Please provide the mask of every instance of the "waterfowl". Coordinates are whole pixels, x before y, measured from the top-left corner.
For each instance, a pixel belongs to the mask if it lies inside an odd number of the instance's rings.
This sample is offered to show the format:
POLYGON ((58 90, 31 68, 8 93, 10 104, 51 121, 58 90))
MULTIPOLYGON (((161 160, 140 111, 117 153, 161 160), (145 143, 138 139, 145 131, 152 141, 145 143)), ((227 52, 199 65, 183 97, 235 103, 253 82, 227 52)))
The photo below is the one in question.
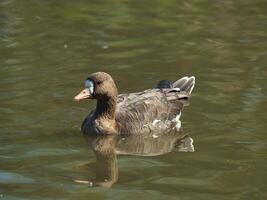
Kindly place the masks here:
POLYGON ((83 122, 81 128, 82 132, 86 134, 102 135, 123 134, 145 134, 150 132, 167 130, 172 129, 180 125, 179 117, 184 106, 188 105, 188 101, 195 84, 195 76, 181 78, 173 83, 171 81, 165 80, 160 81, 155 88, 150 89, 140 92, 118 95, 117 88, 113 79, 110 75, 104 72, 97 72, 90 75, 85 81, 85 88, 77 95, 73 98, 77 101, 84 99, 96 99, 97 103, 96 108, 90 112, 83 122))

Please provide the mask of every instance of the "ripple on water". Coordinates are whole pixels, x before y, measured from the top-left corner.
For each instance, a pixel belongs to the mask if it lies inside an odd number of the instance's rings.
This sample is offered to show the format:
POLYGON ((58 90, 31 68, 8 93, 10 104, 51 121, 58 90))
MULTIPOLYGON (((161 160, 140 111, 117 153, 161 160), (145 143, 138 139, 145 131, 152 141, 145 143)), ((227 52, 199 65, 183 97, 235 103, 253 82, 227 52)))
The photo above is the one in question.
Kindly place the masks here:
POLYGON ((0 172, 0 183, 30 183, 34 182, 34 179, 26 177, 20 174, 16 173, 1 171, 0 172))
POLYGON ((35 149, 28 151, 25 155, 25 157, 47 156, 53 156, 66 155, 80 152, 78 150, 66 149, 47 148, 41 148, 39 149, 35 149))

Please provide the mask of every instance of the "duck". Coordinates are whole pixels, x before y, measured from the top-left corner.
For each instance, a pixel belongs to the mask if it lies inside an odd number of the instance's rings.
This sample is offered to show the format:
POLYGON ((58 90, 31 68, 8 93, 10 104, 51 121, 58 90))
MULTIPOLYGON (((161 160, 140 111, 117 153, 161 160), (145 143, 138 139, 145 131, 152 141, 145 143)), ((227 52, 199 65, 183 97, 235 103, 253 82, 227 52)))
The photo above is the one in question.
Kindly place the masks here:
POLYGON ((94 99, 97 101, 96 108, 91 111, 84 120, 81 126, 81 131, 87 135, 118 135, 141 134, 146 134, 156 132, 161 132, 174 129, 174 128, 179 129, 181 125, 180 118, 183 107, 189 105, 189 99, 195 85, 195 76, 190 77, 186 76, 181 78, 174 82, 167 80, 161 80, 155 87, 139 92, 124 94, 119 94, 115 83, 111 75, 105 72, 97 72, 88 76, 85 80, 84 85, 84 89, 74 97, 75 102, 87 99, 94 99))

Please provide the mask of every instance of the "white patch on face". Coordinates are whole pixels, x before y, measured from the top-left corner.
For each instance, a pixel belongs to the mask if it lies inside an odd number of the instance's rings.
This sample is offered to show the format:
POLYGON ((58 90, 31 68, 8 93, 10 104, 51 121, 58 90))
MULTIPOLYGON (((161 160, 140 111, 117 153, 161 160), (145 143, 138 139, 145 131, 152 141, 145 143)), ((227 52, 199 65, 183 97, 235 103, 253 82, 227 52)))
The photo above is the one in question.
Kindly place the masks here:
POLYGON ((88 88, 88 89, 91 95, 92 93, 93 95, 94 89, 94 83, 90 80, 86 80, 85 83, 85 87, 88 88))

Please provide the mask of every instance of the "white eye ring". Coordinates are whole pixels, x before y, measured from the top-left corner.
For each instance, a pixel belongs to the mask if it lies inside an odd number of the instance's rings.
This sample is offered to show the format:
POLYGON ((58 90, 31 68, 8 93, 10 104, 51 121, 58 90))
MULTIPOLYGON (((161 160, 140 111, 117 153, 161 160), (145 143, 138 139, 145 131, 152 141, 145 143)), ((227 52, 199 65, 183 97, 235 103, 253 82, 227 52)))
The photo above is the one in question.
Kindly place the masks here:
POLYGON ((94 90, 94 83, 90 80, 86 80, 85 83, 85 87, 89 89, 90 93, 93 94, 94 90))

